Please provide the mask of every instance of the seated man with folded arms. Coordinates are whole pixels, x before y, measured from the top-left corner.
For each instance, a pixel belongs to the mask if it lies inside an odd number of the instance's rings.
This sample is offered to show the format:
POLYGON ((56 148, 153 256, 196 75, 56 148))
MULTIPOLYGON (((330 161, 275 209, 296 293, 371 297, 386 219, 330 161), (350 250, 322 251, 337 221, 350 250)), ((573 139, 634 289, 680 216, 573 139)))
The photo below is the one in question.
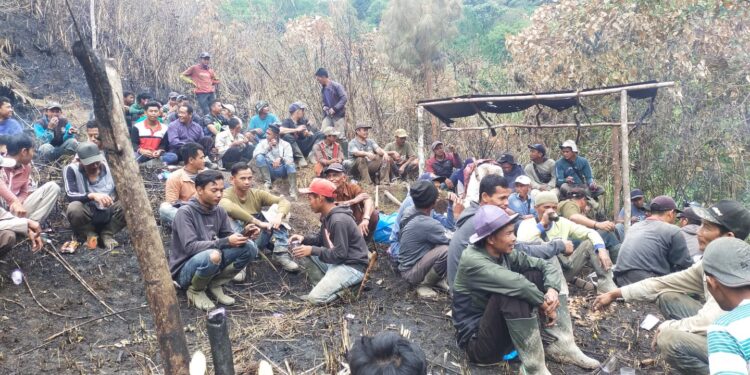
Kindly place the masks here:
POLYGON ((530 162, 524 168, 525 174, 530 177, 532 190, 530 194, 533 198, 539 191, 556 191, 556 165, 555 160, 548 158, 546 148, 541 144, 532 144, 527 146, 529 150, 530 162))
POLYGON ((186 204, 195 194, 195 178, 197 174, 205 169, 205 157, 203 149, 199 144, 190 142, 184 145, 181 149, 181 156, 185 163, 184 167, 172 172, 167 179, 165 185, 165 201, 160 205, 159 210, 160 219, 163 225, 171 227, 175 215, 179 207, 186 204))
POLYGON ((31 163, 34 156, 34 149, 33 140, 28 135, 21 133, 9 137, 7 144, 7 156, 3 159, 5 164, 0 170, 0 196, 4 202, 4 207, 17 217, 30 219, 37 222, 44 222, 54 208, 61 190, 57 183, 50 181, 36 188, 33 192, 29 192, 30 178, 32 167, 31 163))
MULTIPOLYGON (((707 285, 702 262, 698 262, 685 270, 660 277, 650 278, 637 282, 598 296, 593 304, 595 309, 604 309, 618 298, 624 298, 625 302, 636 301, 656 302, 666 320, 658 328, 655 334, 656 346, 661 354, 676 373, 685 374, 709 374, 708 354, 706 335, 707 330, 714 321, 725 313, 711 294, 707 285)), ((703 220, 698 233, 699 248, 704 251, 709 244, 721 237, 734 237, 744 241, 750 233, 750 211, 737 201, 723 200, 708 208, 693 207, 694 211, 703 220)))
POLYGON ((73 231, 78 237, 85 238, 89 249, 95 249, 98 243, 108 250, 118 247, 119 243, 114 239, 114 235, 123 229, 126 225, 122 203, 117 199, 114 180, 108 165, 97 145, 90 142, 83 142, 78 146, 78 158, 64 168, 63 175, 66 196, 70 202, 65 213, 73 231))
POLYGON ((437 294, 433 288, 448 292, 449 286, 445 280, 448 244, 450 242, 441 223, 430 216, 438 197, 438 190, 431 181, 420 180, 411 185, 409 194, 415 205, 406 210, 399 224, 399 242, 400 246, 398 267, 402 277, 411 285, 417 287, 417 294, 420 298, 431 299, 436 298, 437 294))
POLYGON ((258 251, 252 238, 258 234, 258 227, 245 228, 244 233, 235 233, 232 228, 230 219, 225 210, 218 206, 223 194, 224 184, 222 173, 208 169, 198 174, 195 179, 196 195, 185 205, 180 207, 174 219, 169 264, 172 277, 181 288, 187 290, 188 302, 202 310, 208 311, 216 308, 212 300, 207 296, 206 291, 210 292, 220 304, 232 306, 236 300, 224 293, 223 286, 229 282, 251 261, 256 258, 258 251))
MULTIPOLYGON (((272 260, 288 272, 298 272, 299 266, 291 259, 288 247, 289 237, 287 226, 282 223, 284 217, 288 215, 291 207, 290 202, 282 197, 274 195, 267 191, 252 188, 253 172, 247 163, 237 163, 232 167, 230 180, 231 186, 225 193, 219 205, 224 208, 233 222, 235 230, 239 232, 248 225, 255 225, 261 229, 261 233, 256 242, 258 249, 270 248, 273 252, 272 260), (273 217, 268 218, 263 215, 263 209, 270 209, 273 205, 277 205, 273 217)), ((240 273, 237 278, 241 282, 245 274, 240 273)))
POLYGON ((518 214, 510 215, 495 205, 484 205, 479 208, 474 218, 475 233, 470 237, 470 244, 462 253, 453 287, 452 311, 458 346, 465 351, 469 361, 483 365, 495 364, 514 349, 518 351, 522 364, 521 374, 550 374, 545 364, 545 354, 556 361, 573 364, 586 369, 594 369, 599 366, 599 362, 583 354, 575 343, 572 324, 567 304, 567 295, 557 293, 564 281, 559 268, 551 262, 529 256, 514 249, 515 241, 514 229, 518 214), (540 315, 544 326, 545 333, 556 340, 544 350, 540 329, 540 315))
POLYGON ((146 118, 134 124, 134 129, 132 133, 132 144, 137 145, 136 154, 136 161, 139 163, 147 163, 157 166, 165 164, 176 164, 179 158, 175 153, 166 151, 168 138, 167 136, 168 126, 162 124, 159 120, 159 103, 151 101, 145 105, 145 110, 146 118))
POLYGON ((254 150, 254 158, 261 175, 266 190, 271 190, 272 182, 276 179, 287 179, 289 184, 289 192, 290 198, 297 199, 297 188, 296 183, 297 171, 294 163, 292 147, 289 143, 280 138, 280 129, 278 125, 273 124, 268 127, 266 138, 260 141, 254 150))
POLYGON ((586 190, 579 187, 573 187, 568 190, 567 199, 560 201, 556 210, 561 216, 575 223, 594 230, 601 236, 612 260, 616 262, 621 243, 615 233, 615 224, 608 220, 596 220, 592 218, 597 216, 592 213, 592 209, 589 203, 591 202, 586 195, 586 190))
POLYGON ((302 298, 313 304, 324 304, 334 301, 344 289, 360 284, 364 277, 364 273, 368 264, 368 249, 365 241, 353 218, 351 210, 347 207, 339 207, 335 205, 335 184, 325 179, 315 178, 307 189, 300 189, 300 194, 305 194, 313 212, 321 215, 321 225, 320 232, 304 236, 297 234, 290 237, 290 243, 301 242, 299 246, 292 249, 294 256, 298 261, 306 274, 308 279, 314 286, 310 293, 302 298))
POLYGON ((326 168, 324 174, 325 178, 332 182, 337 186, 336 195, 336 205, 350 208, 357 224, 366 240, 371 238, 377 226, 379 218, 379 214, 370 195, 363 190, 359 185, 349 182, 343 166, 335 162, 326 168))

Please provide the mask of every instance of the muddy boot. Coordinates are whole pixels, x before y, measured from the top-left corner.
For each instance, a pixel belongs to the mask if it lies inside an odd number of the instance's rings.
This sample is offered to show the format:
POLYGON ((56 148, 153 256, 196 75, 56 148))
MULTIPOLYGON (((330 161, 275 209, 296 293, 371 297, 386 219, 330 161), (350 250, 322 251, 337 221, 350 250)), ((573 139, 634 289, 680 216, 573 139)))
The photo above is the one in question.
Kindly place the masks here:
POLYGON ((223 286, 232 280, 239 271, 235 269, 233 264, 230 264, 211 280, 208 286, 208 289, 211 293, 217 300, 220 304, 225 305, 232 305, 236 302, 234 298, 226 295, 223 290, 223 286))
POLYGON ((437 292, 432 288, 436 286, 436 284, 442 279, 432 267, 421 283, 417 287, 416 291, 419 298, 428 299, 435 299, 437 296, 437 292))
POLYGON ((546 333, 554 337, 556 340, 546 348, 546 352, 547 356, 557 362, 568 364, 572 364, 582 368, 591 370, 600 367, 600 362, 587 356, 579 349, 574 340, 572 323, 568 308, 568 295, 560 295, 559 298, 560 305, 557 311, 557 321, 555 327, 545 328, 546 333))
POLYGON ((205 292, 212 278, 201 277, 197 275, 194 275, 186 293, 189 304, 191 304, 202 310, 207 311, 214 309, 215 305, 208 297, 205 292))
POLYGON ((446 292, 450 292, 450 287, 447 282, 447 278, 443 278, 435 284, 435 288, 436 288, 439 290, 446 292))
POLYGON ((297 183, 296 181, 297 177, 296 173, 292 173, 288 175, 289 191, 290 198, 293 200, 297 200, 297 183))
POLYGON ((298 258, 297 262, 302 271, 304 272, 309 283, 313 286, 315 285, 324 277, 325 273, 308 257, 298 258))
POLYGON ((266 190, 271 190, 272 185, 271 174, 269 169, 267 168, 259 168, 261 176, 264 186, 266 190))
POLYGON ((285 271, 290 272, 295 272, 299 271, 299 265, 291 259, 291 257, 285 248, 281 248, 285 251, 281 252, 274 252, 272 259, 273 262, 281 266, 285 271))
POLYGON ((596 289, 598 294, 608 293, 613 290, 617 289, 617 286, 613 280, 614 276, 611 270, 602 275, 598 275, 598 280, 596 289))
POLYGON ((551 375, 546 366, 544 355, 544 350, 539 329, 539 320, 535 313, 532 317, 517 319, 505 319, 511 339, 515 347, 522 362, 521 370, 521 374, 534 375, 551 375))

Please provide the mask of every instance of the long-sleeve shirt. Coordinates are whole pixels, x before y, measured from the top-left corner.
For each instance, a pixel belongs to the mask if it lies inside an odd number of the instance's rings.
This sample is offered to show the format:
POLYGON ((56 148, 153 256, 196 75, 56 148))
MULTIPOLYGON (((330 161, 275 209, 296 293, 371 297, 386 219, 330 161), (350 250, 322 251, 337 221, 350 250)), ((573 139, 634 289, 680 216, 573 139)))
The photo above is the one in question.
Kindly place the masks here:
POLYGON ((102 193, 114 198, 116 197, 115 184, 107 162, 102 162, 100 168, 98 178, 93 182, 89 180, 82 166, 77 162, 73 162, 65 167, 63 174, 63 178, 65 187, 65 191, 68 201, 80 201, 85 203, 91 201, 88 197, 88 193, 102 193))
MULTIPOLYGON (((181 147, 187 143, 192 142, 198 143, 203 136, 203 131, 200 125, 191 121, 190 125, 186 125, 177 120, 169 123, 169 127, 167 133, 169 147, 169 151, 174 153, 178 152, 181 147)), ((211 150, 203 150, 207 152, 211 150)))
POLYGON ((436 174, 436 175, 448 178, 452 175, 454 168, 461 168, 462 164, 459 155, 456 153, 452 153, 446 152, 444 159, 438 160, 434 155, 426 161, 425 167, 425 171, 436 174))
POLYGON ((50 144, 53 146, 57 147, 63 144, 67 140, 75 137, 75 135, 69 132, 72 126, 67 119, 60 117, 57 126, 53 129, 48 128, 49 121, 50 119, 45 115, 33 124, 34 132, 39 144, 50 144))
POLYGON ((512 191, 515 191, 515 182, 516 178, 520 176, 525 175, 525 173, 523 169, 520 165, 516 164, 513 164, 513 166, 510 172, 507 173, 503 172, 504 176, 508 182, 510 187, 512 191))
POLYGON ((8 168, 3 168, 0 171, 0 197, 9 205, 17 201, 23 202, 28 197, 29 193, 28 189, 29 183, 29 178, 31 169, 30 165, 17 165, 16 167, 8 168))
POLYGON ((177 203, 186 203, 194 196, 196 191, 194 179, 195 175, 191 175, 186 172, 184 168, 180 168, 169 175, 165 184, 165 202, 169 203, 173 205, 177 203))
POLYGON ((400 272, 405 272, 409 270, 428 252, 437 246, 442 245, 447 245, 450 241, 446 235, 444 227, 436 220, 416 210, 416 207, 411 207, 405 213, 400 223, 401 229, 400 237, 399 268, 400 272))
POLYGON ((653 218, 649 218, 644 221, 636 223, 632 226, 622 242, 617 260, 616 274, 634 270, 648 271, 657 275, 664 275, 690 267, 693 263, 685 241, 678 227, 653 218))
POLYGON ((220 154, 218 155, 223 155, 230 148, 232 143, 238 141, 246 142, 245 136, 241 133, 237 133, 236 135, 232 135, 231 130, 225 130, 216 135, 215 146, 220 154))
MULTIPOLYGON (((345 116, 345 106, 348 99, 347 94, 343 86, 337 82, 330 79, 328 85, 322 87, 321 91, 323 106, 334 109, 334 113, 332 117, 336 119, 341 118, 345 116)), ((327 116, 329 114, 323 114, 327 116)))
POLYGON ((518 193, 514 193, 509 196, 508 204, 509 208, 522 216, 531 215, 537 216, 537 213, 535 209, 535 205, 534 200, 527 196, 525 200, 520 197, 518 193))
POLYGON ((566 240, 570 239, 581 240, 590 240, 595 249, 605 248, 604 242, 601 236, 594 230, 573 222, 563 217, 559 217, 558 222, 553 222, 549 228, 543 228, 541 224, 537 222, 535 218, 530 218, 522 221, 518 229, 518 241, 531 242, 535 242, 542 241, 547 242, 552 239, 561 239, 566 240), (544 240, 543 235, 546 235, 547 241, 544 240))
POLYGON ((342 264, 364 271, 368 263, 368 250, 364 238, 356 224, 350 210, 345 207, 334 207, 327 215, 321 218, 321 227, 319 232, 305 237, 301 244, 312 246, 312 255, 317 256, 324 263, 337 265, 342 264))
POLYGON ((555 167, 556 185, 558 187, 562 186, 566 181, 566 177, 573 177, 574 181, 576 185, 591 185, 594 181, 591 168, 589 162, 584 157, 577 156, 573 162, 570 162, 566 159, 562 158, 556 161, 555 167), (586 181, 582 181, 580 176, 582 176, 586 181))
POLYGON ((260 155, 265 155, 267 159, 271 160, 282 159, 285 164, 290 165, 294 163, 292 147, 289 143, 279 138, 276 147, 271 147, 267 139, 265 139, 260 141, 254 150, 253 155, 254 158, 260 155))
POLYGON ((278 213, 283 216, 289 213, 291 206, 289 201, 281 197, 273 195, 263 190, 255 189, 249 189, 244 198, 240 198, 236 193, 236 189, 233 186, 225 191, 219 205, 225 209, 231 218, 247 223, 253 222, 253 217, 259 213, 265 207, 269 207, 274 204, 278 204, 278 213))
POLYGON ((701 262, 697 262, 688 269, 659 277, 650 278, 625 286, 621 288, 623 298, 627 301, 641 301, 654 302, 662 293, 674 292, 697 295, 705 299, 704 305, 694 316, 678 320, 667 320, 660 325, 660 329, 669 328, 696 334, 705 335, 710 324, 725 313, 719 306, 709 291, 707 285, 701 262))
POLYGON ((547 186, 547 190, 551 190, 555 188, 556 184, 556 164, 554 160, 546 158, 542 163, 536 163, 532 162, 526 165, 524 169, 526 175, 530 177, 532 189, 540 189, 543 185, 547 186))
MULTIPOLYGON (((398 234, 400 230, 400 222, 406 210, 414 206, 413 199, 408 194, 399 208, 396 219, 391 228, 392 228, 389 240, 391 244, 388 251, 393 260, 398 261, 400 250, 400 244, 398 238, 398 234)), ((452 205, 448 203, 446 214, 441 214, 433 210, 431 213, 431 217, 439 222, 442 226, 444 228, 449 231, 454 231, 456 222, 455 222, 452 205)))
POLYGON ((12 118, 8 118, 8 119, 0 121, 0 135, 13 135, 22 133, 23 129, 19 122, 12 118))

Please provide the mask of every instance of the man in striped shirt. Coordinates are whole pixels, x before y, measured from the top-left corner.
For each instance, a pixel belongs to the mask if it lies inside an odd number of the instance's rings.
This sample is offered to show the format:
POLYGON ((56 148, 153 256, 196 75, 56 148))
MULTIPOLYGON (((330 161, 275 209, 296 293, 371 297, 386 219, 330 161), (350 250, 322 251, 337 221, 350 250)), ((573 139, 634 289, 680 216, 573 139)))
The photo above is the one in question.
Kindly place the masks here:
POLYGON ((708 355, 710 374, 748 374, 750 370, 750 245, 739 239, 731 237, 724 237, 711 242, 706 248, 703 259, 703 267, 709 291, 720 307, 729 312, 718 318, 708 329, 708 355))
POLYGON ((166 151, 167 145, 167 140, 166 136, 168 127, 160 123, 158 118, 160 109, 158 102, 151 102, 145 104, 145 110, 146 118, 134 125, 133 138, 133 144, 137 146, 136 155, 136 160, 140 163, 148 163, 153 161, 174 164, 178 161, 177 154, 166 151))

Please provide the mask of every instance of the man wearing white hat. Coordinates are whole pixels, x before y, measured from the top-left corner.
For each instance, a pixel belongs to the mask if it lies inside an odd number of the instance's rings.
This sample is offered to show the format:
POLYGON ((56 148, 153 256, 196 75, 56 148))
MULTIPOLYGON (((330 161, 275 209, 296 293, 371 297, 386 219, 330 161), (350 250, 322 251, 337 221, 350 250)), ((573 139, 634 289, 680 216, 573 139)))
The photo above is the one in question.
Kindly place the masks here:
POLYGON ((578 155, 579 151, 574 140, 566 140, 560 146, 562 157, 556 161, 555 175, 556 177, 556 185, 561 191, 564 200, 568 191, 574 187, 583 187, 592 193, 599 193, 604 192, 602 188, 597 186, 592 175, 592 171, 588 160, 578 155))
POLYGON ((537 213, 536 213, 534 200, 529 195, 531 187, 531 179, 525 175, 520 175, 515 180, 515 192, 510 195, 508 202, 509 208, 520 215, 522 219, 536 217, 537 213))

